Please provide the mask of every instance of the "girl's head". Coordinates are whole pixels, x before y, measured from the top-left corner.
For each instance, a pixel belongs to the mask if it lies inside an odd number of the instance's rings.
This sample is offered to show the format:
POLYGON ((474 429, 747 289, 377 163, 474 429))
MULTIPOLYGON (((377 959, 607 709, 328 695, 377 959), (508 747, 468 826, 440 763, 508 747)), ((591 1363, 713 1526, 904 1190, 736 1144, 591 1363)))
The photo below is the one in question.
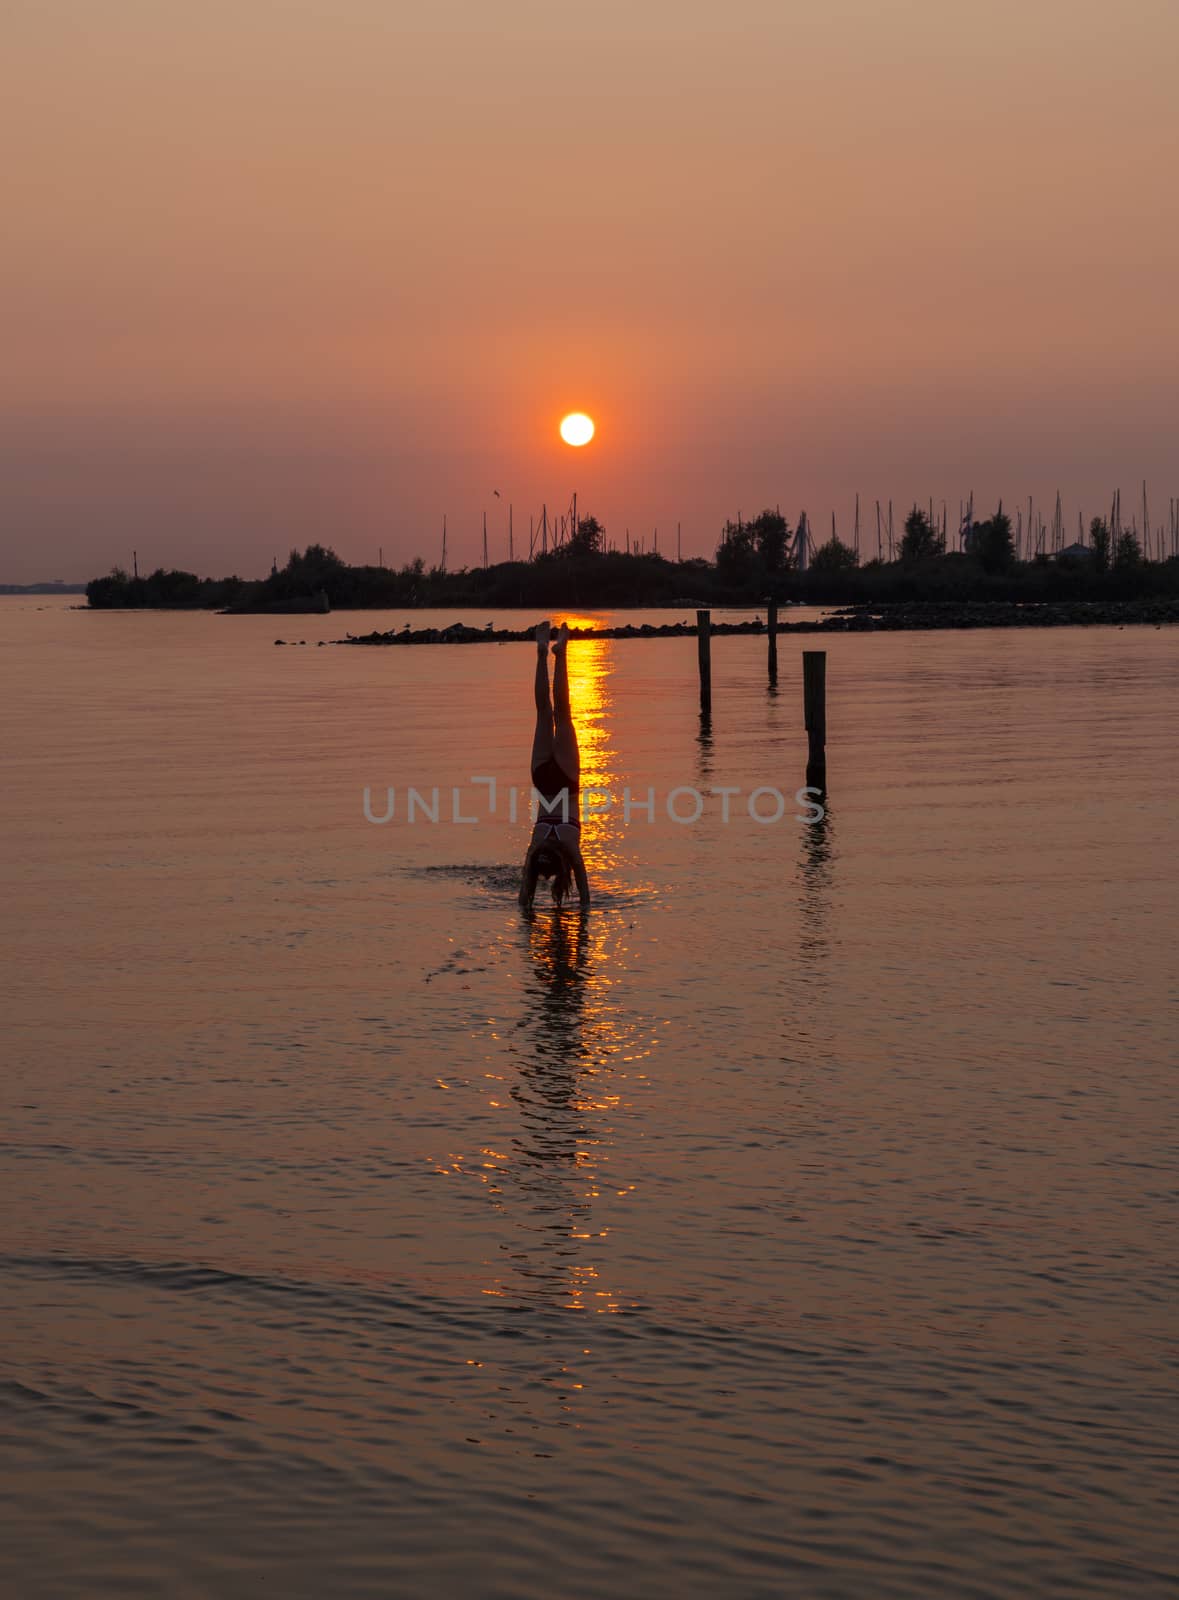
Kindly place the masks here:
POLYGON ((572 888, 572 871, 568 858, 557 845, 547 844, 538 847, 532 855, 537 879, 543 878, 551 881, 551 892, 555 904, 559 907, 572 888))

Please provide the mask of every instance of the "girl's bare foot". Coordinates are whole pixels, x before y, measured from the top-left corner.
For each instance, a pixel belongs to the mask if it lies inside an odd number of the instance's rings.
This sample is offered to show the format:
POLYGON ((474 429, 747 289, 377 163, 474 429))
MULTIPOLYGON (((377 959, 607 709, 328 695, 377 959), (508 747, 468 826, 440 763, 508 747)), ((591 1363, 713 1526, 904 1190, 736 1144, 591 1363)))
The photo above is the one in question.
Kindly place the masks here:
POLYGON ((552 624, 546 620, 537 625, 535 634, 538 650, 538 654, 547 656, 552 624))
POLYGON ((555 654, 563 652, 567 645, 569 636, 567 624, 563 623, 559 627, 553 648, 555 654))

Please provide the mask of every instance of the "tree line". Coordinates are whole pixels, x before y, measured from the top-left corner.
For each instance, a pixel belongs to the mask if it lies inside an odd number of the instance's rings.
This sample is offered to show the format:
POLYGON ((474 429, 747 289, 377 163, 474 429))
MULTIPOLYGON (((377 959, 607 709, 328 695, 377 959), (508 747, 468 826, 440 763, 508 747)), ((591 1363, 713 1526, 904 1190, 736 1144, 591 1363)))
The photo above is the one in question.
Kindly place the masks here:
POLYGON ((286 565, 261 581, 200 578, 189 572, 160 569, 142 578, 117 569, 87 585, 88 603, 95 608, 134 607, 208 608, 258 612, 304 609, 555 606, 612 607, 677 603, 758 604, 767 598, 823 604, 884 604, 891 601, 1136 599, 1179 595, 1179 560, 1148 561, 1132 530, 1114 537, 1105 518, 1093 518, 1087 553, 1017 559, 1010 518, 1000 506, 991 517, 964 530, 962 551, 947 551, 943 534, 925 511, 915 506, 906 519, 896 559, 860 562, 855 551, 835 536, 811 549, 805 566, 796 559, 797 532, 776 509, 723 525, 713 559, 670 560, 656 552, 625 552, 608 548, 604 526, 594 515, 583 516, 562 546, 530 559, 450 571, 417 558, 399 568, 345 564, 333 550, 317 543, 291 553, 286 565))

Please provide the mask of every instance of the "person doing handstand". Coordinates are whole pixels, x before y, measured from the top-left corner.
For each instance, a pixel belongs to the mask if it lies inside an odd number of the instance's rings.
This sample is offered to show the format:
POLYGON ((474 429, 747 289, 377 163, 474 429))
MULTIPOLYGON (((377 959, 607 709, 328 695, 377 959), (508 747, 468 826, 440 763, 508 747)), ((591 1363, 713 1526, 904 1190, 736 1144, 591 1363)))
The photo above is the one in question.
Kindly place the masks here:
POLYGON ((589 904, 589 887, 580 847, 581 820, 579 802, 580 756, 570 705, 566 652, 569 632, 563 624, 554 643, 553 697, 550 701, 548 666, 550 623, 544 622, 536 629, 537 653, 535 692, 537 718, 531 758, 532 785, 538 798, 537 815, 523 866, 519 898, 522 908, 531 909, 539 878, 550 880, 553 900, 559 908, 575 882, 582 907, 589 904))

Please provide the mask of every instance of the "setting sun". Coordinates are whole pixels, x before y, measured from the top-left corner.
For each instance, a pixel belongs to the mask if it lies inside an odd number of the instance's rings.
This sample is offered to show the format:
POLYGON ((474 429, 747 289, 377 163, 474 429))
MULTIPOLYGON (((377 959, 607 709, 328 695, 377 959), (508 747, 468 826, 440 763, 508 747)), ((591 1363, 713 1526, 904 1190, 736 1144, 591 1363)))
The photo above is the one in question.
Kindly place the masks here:
POLYGON ((560 424, 560 436, 568 444, 577 448, 588 444, 595 434, 595 425, 592 419, 586 414, 578 412, 565 415, 560 424))

